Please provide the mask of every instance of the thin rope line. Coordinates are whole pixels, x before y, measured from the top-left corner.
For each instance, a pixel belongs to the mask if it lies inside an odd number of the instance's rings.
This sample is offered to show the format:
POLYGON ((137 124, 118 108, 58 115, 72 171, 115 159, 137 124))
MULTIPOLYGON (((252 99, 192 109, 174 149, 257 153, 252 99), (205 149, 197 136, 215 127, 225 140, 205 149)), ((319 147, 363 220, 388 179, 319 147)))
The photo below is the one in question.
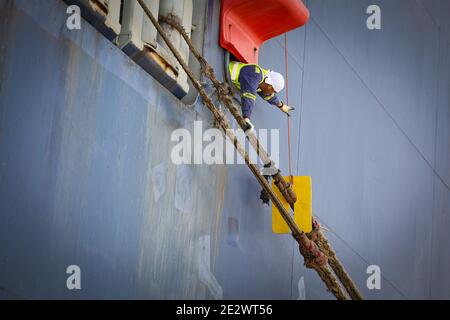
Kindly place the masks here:
MULTIPOLYGON (((288 50, 287 33, 284 34, 285 52, 285 63, 286 85, 286 93, 285 91, 287 105, 289 105, 289 85, 288 64, 288 50)), ((292 167, 291 162, 291 124, 290 117, 288 114, 287 118, 288 126, 288 153, 289 171, 290 181, 292 185, 293 183, 292 167)))
POLYGON ((439 179, 446 188, 450 191, 450 187, 439 174, 424 155, 414 143, 408 135, 402 128, 395 119, 390 113, 385 106, 378 97, 373 91, 366 83, 353 66, 349 62, 343 54, 337 47, 333 42, 328 35, 322 28, 316 20, 312 17, 312 21, 313 21, 335 49, 358 78, 361 82, 376 100, 380 106, 392 121, 394 124, 406 138, 412 146, 423 159, 433 172, 439 179))

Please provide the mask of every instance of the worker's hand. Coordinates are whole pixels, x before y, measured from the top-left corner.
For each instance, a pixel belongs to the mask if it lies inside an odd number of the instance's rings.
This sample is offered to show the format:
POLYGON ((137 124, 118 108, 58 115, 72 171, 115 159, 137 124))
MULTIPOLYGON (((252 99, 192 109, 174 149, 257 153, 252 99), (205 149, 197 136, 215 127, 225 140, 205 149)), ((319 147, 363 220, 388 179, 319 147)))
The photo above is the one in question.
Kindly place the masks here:
POLYGON ((295 110, 295 108, 293 107, 288 106, 284 104, 280 107, 280 110, 285 113, 289 116, 290 116, 289 112, 293 110, 295 110))

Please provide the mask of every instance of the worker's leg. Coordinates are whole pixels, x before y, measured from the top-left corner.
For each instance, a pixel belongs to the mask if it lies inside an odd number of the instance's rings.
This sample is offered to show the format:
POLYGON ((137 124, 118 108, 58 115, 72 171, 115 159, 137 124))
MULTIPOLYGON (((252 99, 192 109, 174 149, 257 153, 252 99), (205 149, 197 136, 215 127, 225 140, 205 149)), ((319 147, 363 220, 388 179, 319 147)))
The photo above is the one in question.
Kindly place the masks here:
POLYGON ((242 114, 244 118, 249 118, 249 119, 251 118, 252 110, 252 106, 248 104, 242 104, 242 114))

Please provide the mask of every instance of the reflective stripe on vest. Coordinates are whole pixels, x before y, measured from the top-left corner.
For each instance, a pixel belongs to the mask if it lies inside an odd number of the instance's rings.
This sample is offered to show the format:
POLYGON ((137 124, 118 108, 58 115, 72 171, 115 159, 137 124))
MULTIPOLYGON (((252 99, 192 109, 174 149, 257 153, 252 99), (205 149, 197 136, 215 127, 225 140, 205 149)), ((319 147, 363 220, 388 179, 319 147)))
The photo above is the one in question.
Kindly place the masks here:
POLYGON ((240 71, 239 64, 241 63, 235 62, 231 62, 230 65, 230 71, 231 79, 233 82, 238 81, 239 71, 240 71))
POLYGON ((254 101, 256 100, 256 96, 248 92, 243 92, 245 93, 241 94, 241 96, 252 100, 254 101))
POLYGON ((271 93, 273 94, 264 97, 264 100, 268 101, 272 99, 275 95, 275 93, 271 93))

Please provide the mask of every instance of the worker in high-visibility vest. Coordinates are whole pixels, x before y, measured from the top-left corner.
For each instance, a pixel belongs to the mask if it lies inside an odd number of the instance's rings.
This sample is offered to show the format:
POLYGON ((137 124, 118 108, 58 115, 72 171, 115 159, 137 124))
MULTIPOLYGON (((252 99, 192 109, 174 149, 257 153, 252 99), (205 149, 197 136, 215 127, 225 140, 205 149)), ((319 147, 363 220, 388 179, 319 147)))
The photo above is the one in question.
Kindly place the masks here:
POLYGON ((264 69, 256 64, 249 64, 233 61, 229 65, 230 76, 233 83, 240 91, 242 108, 242 113, 247 126, 244 130, 247 134, 253 130, 254 126, 250 120, 253 108, 254 108, 257 93, 259 95, 267 102, 278 107, 278 108, 289 116, 289 111, 296 109, 286 105, 277 97, 277 94, 284 89, 285 82, 283 76, 279 73, 269 70, 264 69))

